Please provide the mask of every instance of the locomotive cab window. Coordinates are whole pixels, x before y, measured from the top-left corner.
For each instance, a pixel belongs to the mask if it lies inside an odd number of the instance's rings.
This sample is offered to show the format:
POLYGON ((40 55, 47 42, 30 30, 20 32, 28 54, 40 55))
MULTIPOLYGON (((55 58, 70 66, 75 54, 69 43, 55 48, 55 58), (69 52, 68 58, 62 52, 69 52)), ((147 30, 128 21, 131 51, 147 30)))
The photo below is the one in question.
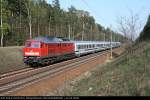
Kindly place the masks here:
POLYGON ((40 42, 26 42, 26 43, 25 47, 34 48, 40 48, 40 42))
POLYGON ((30 47, 31 46, 31 42, 26 42, 25 45, 25 47, 30 47))

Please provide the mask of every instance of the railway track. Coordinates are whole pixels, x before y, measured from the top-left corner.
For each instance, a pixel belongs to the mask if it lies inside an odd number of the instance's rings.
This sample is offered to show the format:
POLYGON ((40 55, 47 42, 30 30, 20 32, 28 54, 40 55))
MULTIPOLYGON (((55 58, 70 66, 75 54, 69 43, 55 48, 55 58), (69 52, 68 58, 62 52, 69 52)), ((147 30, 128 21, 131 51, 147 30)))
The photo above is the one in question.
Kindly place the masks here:
POLYGON ((23 69, 22 69, 10 72, 3 74, 0 75, 0 80, 7 77, 17 74, 25 72, 33 69, 34 68, 25 68, 23 69))
POLYGON ((11 92, 24 87, 27 85, 32 84, 35 82, 36 82, 42 79, 47 77, 51 77, 58 74, 63 72, 67 70, 69 70, 76 66, 81 65, 88 62, 92 60, 95 60, 97 57, 102 55, 108 52, 109 51, 105 51, 101 52, 85 56, 66 61, 52 65, 46 66, 48 67, 35 68, 25 69, 18 71, 5 74, 1 76, 0 83, 0 95, 5 95, 10 93, 11 92))

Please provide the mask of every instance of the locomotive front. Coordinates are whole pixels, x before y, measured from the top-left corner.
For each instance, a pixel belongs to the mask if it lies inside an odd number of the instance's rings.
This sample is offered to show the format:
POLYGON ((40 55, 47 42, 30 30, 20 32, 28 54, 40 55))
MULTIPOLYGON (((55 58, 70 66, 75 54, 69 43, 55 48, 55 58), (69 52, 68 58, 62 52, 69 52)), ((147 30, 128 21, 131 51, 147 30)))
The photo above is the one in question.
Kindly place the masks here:
POLYGON ((28 40, 27 42, 26 40, 25 47, 23 50, 24 52, 24 63, 28 65, 32 65, 35 64, 39 61, 41 56, 42 56, 41 53, 41 49, 42 43, 39 41, 28 40))

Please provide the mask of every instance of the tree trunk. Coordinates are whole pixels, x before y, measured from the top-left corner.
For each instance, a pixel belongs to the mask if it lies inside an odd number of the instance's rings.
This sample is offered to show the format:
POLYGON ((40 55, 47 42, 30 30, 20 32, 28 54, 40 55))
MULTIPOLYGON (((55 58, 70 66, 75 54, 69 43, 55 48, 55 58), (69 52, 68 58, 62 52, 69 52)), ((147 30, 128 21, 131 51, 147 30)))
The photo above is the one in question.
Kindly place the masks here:
POLYGON ((49 37, 51 34, 51 18, 50 16, 49 23, 49 37))
POLYGON ((40 23, 40 19, 38 17, 38 36, 40 36, 40 27, 39 29, 40 23))
POLYGON ((29 21, 29 27, 30 39, 32 38, 32 25, 31 20, 31 16, 30 14, 29 21))
POLYGON ((28 15, 28 19, 29 29, 30 40, 32 37, 32 24, 31 13, 31 9, 30 4, 26 4, 27 11, 28 15))
POLYGON ((2 16, 2 12, 3 14, 2 9, 2 0, 1 0, 1 47, 3 47, 3 24, 2 26, 3 22, 2 21, 3 21, 2 16))
POLYGON ((71 36, 70 27, 70 23, 68 26, 68 32, 69 34, 68 35, 69 40, 71 36))
POLYGON ((82 41, 84 40, 84 36, 83 38, 84 35, 84 31, 85 25, 83 22, 83 28, 82 37, 82 41))

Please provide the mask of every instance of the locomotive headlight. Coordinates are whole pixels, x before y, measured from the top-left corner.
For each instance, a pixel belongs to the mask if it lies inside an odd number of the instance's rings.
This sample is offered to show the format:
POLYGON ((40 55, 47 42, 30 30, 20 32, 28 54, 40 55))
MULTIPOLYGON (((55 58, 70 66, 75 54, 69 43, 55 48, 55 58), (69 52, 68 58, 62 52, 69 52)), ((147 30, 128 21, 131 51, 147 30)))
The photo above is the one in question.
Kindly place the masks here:
POLYGON ((25 52, 25 55, 29 55, 32 56, 30 55, 35 56, 39 56, 39 52, 25 52))

